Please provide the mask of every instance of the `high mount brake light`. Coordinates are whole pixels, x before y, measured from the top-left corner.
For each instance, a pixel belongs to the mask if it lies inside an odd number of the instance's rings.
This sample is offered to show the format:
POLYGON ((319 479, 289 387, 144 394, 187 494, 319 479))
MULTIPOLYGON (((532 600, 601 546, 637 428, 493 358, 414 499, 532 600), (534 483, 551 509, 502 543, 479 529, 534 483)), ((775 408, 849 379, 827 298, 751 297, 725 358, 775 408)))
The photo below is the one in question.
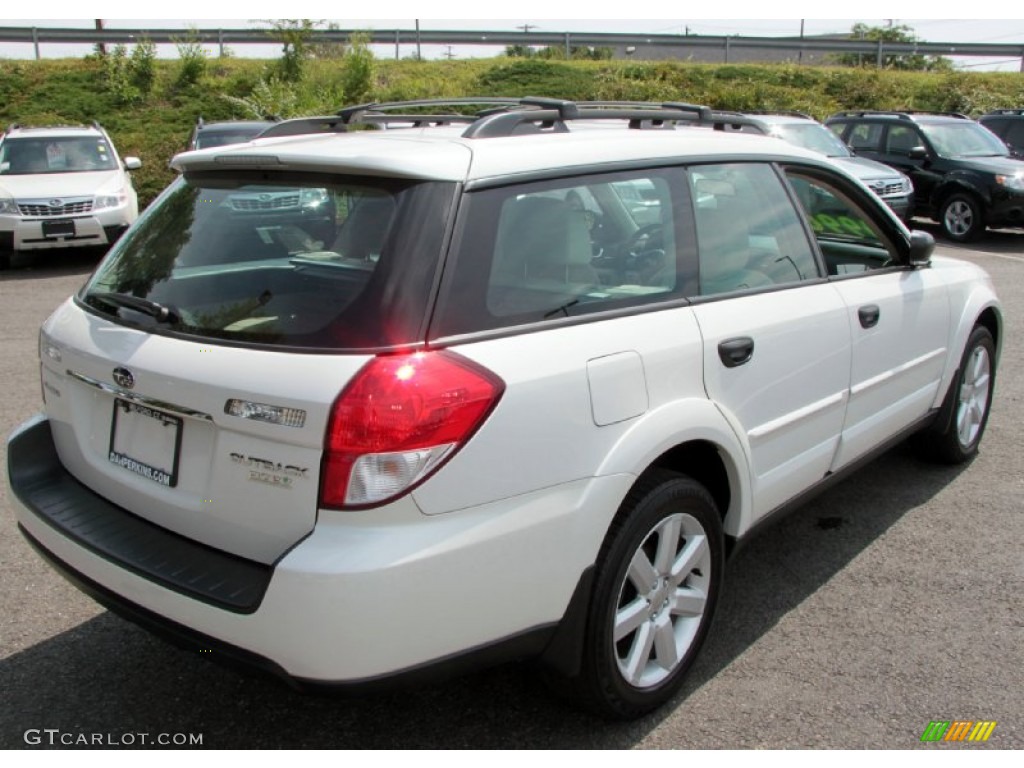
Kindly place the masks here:
POLYGON ((372 358, 356 375, 333 404, 327 432, 321 476, 320 506, 333 508, 363 507, 388 501, 410 490, 449 459, 476 431, 496 405, 504 390, 504 382, 492 372, 453 352, 442 350, 372 358))

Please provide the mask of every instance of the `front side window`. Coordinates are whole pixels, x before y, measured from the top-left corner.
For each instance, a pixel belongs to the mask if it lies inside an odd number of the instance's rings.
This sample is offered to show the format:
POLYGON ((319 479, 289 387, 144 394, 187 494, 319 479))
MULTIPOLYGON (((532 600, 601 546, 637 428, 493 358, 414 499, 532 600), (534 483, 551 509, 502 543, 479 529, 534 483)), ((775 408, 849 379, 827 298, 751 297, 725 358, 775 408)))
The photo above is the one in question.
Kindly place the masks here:
POLYGON ((829 275, 836 276, 859 274, 899 264, 898 252, 865 209, 832 183, 794 171, 788 171, 788 179, 810 222, 829 275))
POLYGON ((677 271, 677 235, 673 211, 682 205, 681 175, 661 170, 608 174, 481 190, 465 195, 455 265, 446 288, 443 307, 432 335, 443 336, 531 323, 659 301, 678 294, 681 278, 677 271))
POLYGON ((908 156, 912 150, 918 147, 923 147, 923 143, 916 129, 910 126, 898 125, 893 125, 889 127, 887 136, 886 151, 890 154, 894 154, 908 156))
POLYGON ((118 167, 116 158, 107 141, 99 136, 83 136, 79 137, 23 138, 8 139, 0 147, 0 175, 18 175, 81 172, 113 170, 118 167))
POLYGON ((452 194, 445 184, 334 177, 292 178, 195 177, 178 180, 146 213, 137 226, 114 248, 78 297, 90 308, 126 322, 153 325, 156 320, 161 331, 219 339, 276 345, 356 349, 414 342, 423 322, 452 194))
POLYGON ((735 291, 763 288, 818 278, 819 268, 802 224, 782 181, 772 166, 761 163, 738 163, 694 167, 689 172, 695 209, 700 275, 700 294, 705 296, 735 291))

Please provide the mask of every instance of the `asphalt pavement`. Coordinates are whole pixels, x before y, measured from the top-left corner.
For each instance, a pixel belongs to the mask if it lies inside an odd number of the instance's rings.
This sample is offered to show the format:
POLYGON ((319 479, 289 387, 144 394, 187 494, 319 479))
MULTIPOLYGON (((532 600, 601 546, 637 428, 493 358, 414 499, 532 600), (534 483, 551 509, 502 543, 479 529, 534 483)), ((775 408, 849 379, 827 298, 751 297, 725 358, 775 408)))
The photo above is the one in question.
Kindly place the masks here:
MULTIPOLYGON (((513 664, 441 684, 357 699, 301 695, 274 681, 245 675, 172 647, 99 607, 44 564, 17 532, 9 500, 0 492, 0 748, 196 746, 207 748, 702 748, 1024 749, 1024 556, 1024 466, 1017 438, 1024 432, 1024 232, 995 232, 969 248, 940 243, 938 251, 980 264, 992 274, 1005 306, 1005 336, 992 413, 979 457, 965 468, 938 467, 921 462, 906 446, 897 447, 755 539, 731 560, 715 626, 684 690, 669 707, 631 724, 609 724, 576 711, 549 695, 532 665, 513 664), (920 741, 931 721, 995 721, 986 743, 920 741)), ((49 313, 84 282, 98 255, 59 255, 34 268, 0 274, 0 383, 0 433, 5 435, 40 407, 36 330, 49 313)))

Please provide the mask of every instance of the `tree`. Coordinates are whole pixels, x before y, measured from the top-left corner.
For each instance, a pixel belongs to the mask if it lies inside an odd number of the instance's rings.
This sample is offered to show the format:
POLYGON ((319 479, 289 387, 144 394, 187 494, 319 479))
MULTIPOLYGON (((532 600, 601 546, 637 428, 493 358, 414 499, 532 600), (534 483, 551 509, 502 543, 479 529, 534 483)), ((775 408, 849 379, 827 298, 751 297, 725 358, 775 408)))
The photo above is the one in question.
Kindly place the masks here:
MULTIPOLYGON (((863 23, 857 23, 851 28, 850 39, 881 41, 883 45, 882 67, 888 69, 922 71, 952 71, 953 67, 951 60, 941 56, 928 56, 921 54, 885 54, 884 42, 907 43, 923 42, 909 25, 891 25, 883 27, 873 27, 863 23)), ((877 59, 873 54, 835 54, 832 58, 839 66, 875 66, 877 59)))
POLYGON ((302 79, 306 62, 313 54, 311 38, 315 32, 324 22, 307 19, 275 19, 267 21, 272 27, 268 34, 282 43, 282 57, 278 63, 278 76, 286 82, 299 83, 302 79))

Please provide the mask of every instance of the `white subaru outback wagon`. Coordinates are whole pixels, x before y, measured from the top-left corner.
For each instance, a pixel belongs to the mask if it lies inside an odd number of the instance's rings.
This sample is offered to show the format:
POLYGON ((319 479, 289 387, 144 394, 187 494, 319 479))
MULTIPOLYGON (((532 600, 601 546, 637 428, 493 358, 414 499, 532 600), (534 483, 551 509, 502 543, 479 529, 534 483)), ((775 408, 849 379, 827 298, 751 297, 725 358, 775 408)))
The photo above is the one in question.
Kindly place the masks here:
POLYGON ((138 202, 129 171, 141 168, 141 161, 136 157, 120 158, 105 130, 97 122, 89 126, 63 126, 33 127, 13 125, 0 135, 0 269, 34 254, 61 249, 112 244, 138 218, 138 202))
POLYGON ((272 671, 296 684, 358 688, 513 658, 539 657, 586 706, 611 717, 634 717, 662 704, 678 690, 709 629, 731 545, 899 440, 918 432, 923 447, 939 460, 962 463, 976 454, 989 411, 1002 329, 999 303, 988 276, 971 264, 931 256, 932 238, 909 231, 869 189, 816 154, 761 136, 673 128, 714 118, 705 106, 478 99, 469 117, 432 103, 370 105, 275 128, 249 145, 182 153, 172 162, 181 175, 115 247, 84 286, 44 323, 39 342, 45 413, 25 423, 9 439, 9 478, 21 532, 44 558, 102 604, 181 643, 272 671), (269 205, 288 193, 296 205, 269 205))

